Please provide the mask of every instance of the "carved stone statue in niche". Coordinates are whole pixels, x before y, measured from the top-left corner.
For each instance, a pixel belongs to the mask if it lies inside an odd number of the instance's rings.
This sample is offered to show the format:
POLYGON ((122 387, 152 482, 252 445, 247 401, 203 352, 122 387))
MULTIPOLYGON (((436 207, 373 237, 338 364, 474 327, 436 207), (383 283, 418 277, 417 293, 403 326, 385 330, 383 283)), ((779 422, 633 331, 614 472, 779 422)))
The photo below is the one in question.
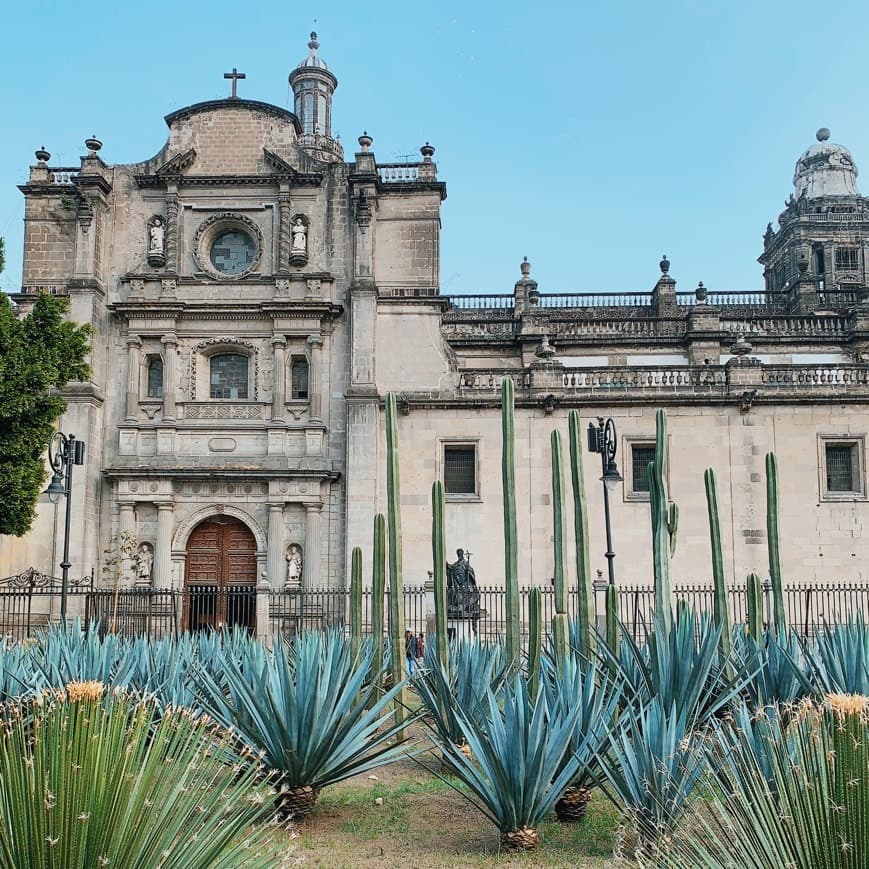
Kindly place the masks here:
POLYGON ((289 546, 286 555, 287 567, 286 588, 299 588, 301 584, 303 565, 302 549, 299 545, 294 543, 289 546))
POLYGON ((154 558, 154 553, 153 548, 150 543, 143 542, 137 547, 136 564, 136 577, 135 584, 138 586, 150 586, 152 583, 152 578, 154 558))
POLYGON ((290 255, 290 262, 294 265, 305 265, 308 260, 308 225, 302 216, 298 215, 293 218, 290 229, 292 237, 290 255))
POLYGON ((151 266, 160 267, 165 266, 165 243, 166 221, 161 215, 156 215, 148 221, 148 262, 151 266))

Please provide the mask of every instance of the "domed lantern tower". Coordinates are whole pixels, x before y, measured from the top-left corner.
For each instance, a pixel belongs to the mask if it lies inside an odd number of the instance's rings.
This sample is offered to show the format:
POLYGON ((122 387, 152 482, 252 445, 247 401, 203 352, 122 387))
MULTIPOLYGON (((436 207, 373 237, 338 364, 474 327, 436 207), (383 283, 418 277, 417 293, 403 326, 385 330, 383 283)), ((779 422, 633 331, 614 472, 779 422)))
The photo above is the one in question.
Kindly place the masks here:
POLYGON ((339 143, 332 136, 331 126, 332 98, 339 82, 318 54, 319 46, 316 32, 312 32, 308 45, 309 55, 289 74, 289 83, 294 93, 294 110, 302 128, 301 146, 314 158, 326 162, 343 161, 343 151, 339 143))
POLYGON ((829 142, 830 130, 823 128, 816 133, 817 142, 807 149, 797 160, 793 179, 794 189, 778 219, 778 232, 769 223, 764 238, 764 251, 758 260, 763 266, 767 292, 796 296, 796 286, 801 284, 800 295, 804 301, 808 298, 804 289, 811 283, 817 294, 816 305, 822 308, 844 308, 864 299, 869 271, 869 200, 860 195, 857 185, 857 167, 847 147, 829 142))

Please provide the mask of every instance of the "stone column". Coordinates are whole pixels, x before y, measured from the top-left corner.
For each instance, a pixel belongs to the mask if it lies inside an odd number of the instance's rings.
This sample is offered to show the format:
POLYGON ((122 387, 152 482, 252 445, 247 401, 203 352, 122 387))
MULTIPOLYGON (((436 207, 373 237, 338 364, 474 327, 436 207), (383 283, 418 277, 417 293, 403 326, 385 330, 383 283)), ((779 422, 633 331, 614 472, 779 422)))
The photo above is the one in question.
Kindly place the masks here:
POLYGON ((289 194, 281 193, 279 197, 279 217, 280 221, 279 238, 279 250, 278 273, 285 274, 289 272, 289 262, 291 242, 290 237, 290 199, 289 194))
POLYGON ((166 205, 167 221, 165 241, 166 265, 167 270, 175 274, 179 271, 178 254, 178 229, 179 199, 175 185, 169 187, 166 197, 166 205))
POLYGON ((310 419, 318 421, 322 420, 322 352, 323 340, 319 334, 313 334, 308 339, 310 350, 309 389, 310 419))
POLYGON ((139 387, 140 357, 141 339, 135 335, 129 335, 126 340, 128 357, 128 370, 126 398, 126 415, 125 420, 129 422, 136 422, 138 415, 139 387))
POLYGON ((173 332, 169 332, 161 339, 164 349, 164 381, 163 404, 163 421, 173 421, 177 418, 176 397, 177 357, 176 349, 177 343, 177 335, 173 332))
MULTIPOLYGON (((119 537, 122 543, 128 534, 136 543, 136 527, 135 506, 133 502, 123 502, 119 504, 119 537)), ((131 559, 127 558, 123 558, 119 565, 119 575, 123 585, 125 580, 130 579, 130 573, 133 563, 131 559)))
POLYGON ((283 335, 276 335, 272 338, 274 371, 273 378, 273 396, 271 417, 273 421, 284 421, 286 408, 286 339, 283 335))
POLYGON ((158 503, 157 531, 154 564, 153 583, 154 587, 162 589, 170 588, 172 584, 172 550, 171 552, 174 513, 174 503, 158 503))
POLYGON ((268 544, 266 573, 270 587, 277 590, 283 587, 285 578, 283 574, 285 569, 284 554, 284 504, 268 504, 268 544))
POLYGON ((321 526, 321 517, 322 503, 306 503, 305 551, 303 555, 304 559, 302 578, 304 587, 310 588, 322 585, 322 579, 320 574, 321 526))

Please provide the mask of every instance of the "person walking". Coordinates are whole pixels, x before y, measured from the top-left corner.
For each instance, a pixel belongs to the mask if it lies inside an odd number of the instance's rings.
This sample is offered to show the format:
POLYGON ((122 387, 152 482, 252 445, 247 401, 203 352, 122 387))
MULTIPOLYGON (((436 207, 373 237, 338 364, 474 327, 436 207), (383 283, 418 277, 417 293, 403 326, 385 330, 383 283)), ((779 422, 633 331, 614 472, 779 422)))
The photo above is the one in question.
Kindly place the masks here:
POLYGON ((410 677, 414 674, 416 666, 416 659, 417 641, 412 631, 406 629, 405 636, 405 648, 406 670, 407 676, 410 677))

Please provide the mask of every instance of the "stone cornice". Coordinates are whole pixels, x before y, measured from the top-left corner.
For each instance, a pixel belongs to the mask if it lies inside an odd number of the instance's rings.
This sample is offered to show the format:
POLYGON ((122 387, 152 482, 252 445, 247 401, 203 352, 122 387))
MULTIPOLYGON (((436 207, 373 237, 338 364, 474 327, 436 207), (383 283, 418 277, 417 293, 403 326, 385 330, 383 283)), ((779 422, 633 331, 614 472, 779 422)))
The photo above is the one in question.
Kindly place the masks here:
POLYGON ((164 319, 168 318, 199 319, 250 320, 279 317, 310 319, 336 319, 343 313, 343 306, 323 301, 264 300, 246 304, 234 302, 186 302, 150 300, 111 303, 106 307, 116 315, 128 319, 164 319))
POLYGON ((417 194, 421 192, 437 192, 440 196, 440 200, 444 201, 447 197, 446 183, 441 181, 419 180, 411 181, 403 183, 397 182, 392 182, 384 183, 377 177, 376 185, 378 195, 391 194, 404 195, 413 194, 417 194))
MULTIPOLYGON (((169 179, 180 187, 244 186, 269 186, 276 187, 283 176, 278 174, 260 175, 190 175, 164 176, 156 174, 140 174, 134 176, 134 180, 139 187, 165 188, 169 179)), ((295 172, 291 177, 293 185, 298 186, 319 187, 324 177, 321 173, 305 173, 295 172)))
POLYGON ((166 478, 185 480, 220 479, 297 479, 301 478, 337 481, 342 474, 333 467, 331 460, 311 457, 256 457, 253 462, 249 459, 246 465, 240 460, 236 466, 203 466, 192 468, 188 465, 173 465, 170 458, 165 465, 159 466, 160 457, 148 456, 149 468, 142 468, 141 457, 131 456, 129 465, 116 461, 113 465, 103 469, 103 475, 109 479, 141 478, 152 479, 166 478))

